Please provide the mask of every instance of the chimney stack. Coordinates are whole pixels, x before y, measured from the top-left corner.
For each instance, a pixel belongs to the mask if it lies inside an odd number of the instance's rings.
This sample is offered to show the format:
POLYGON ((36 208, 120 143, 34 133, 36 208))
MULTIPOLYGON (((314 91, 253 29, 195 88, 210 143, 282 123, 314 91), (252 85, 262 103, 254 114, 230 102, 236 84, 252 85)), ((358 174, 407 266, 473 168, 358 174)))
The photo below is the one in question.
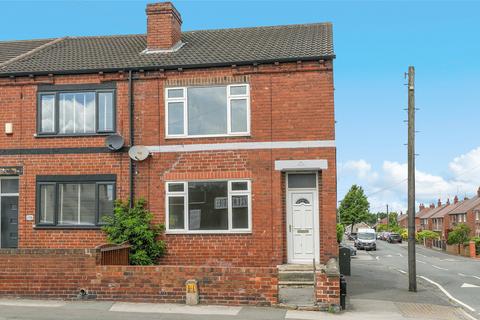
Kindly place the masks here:
POLYGON ((429 207, 432 209, 435 208, 435 204, 433 203, 431 203, 429 207))
POLYGON ((179 13, 171 2, 161 2, 155 3, 147 4, 146 10, 147 18, 147 51, 167 51, 174 50, 181 45, 181 27, 182 21, 179 13))
POLYGON ((421 211, 425 209, 425 207, 423 203, 419 205, 419 211, 421 211))
POLYGON ((477 196, 480 197, 480 186, 477 191, 477 196))
POLYGON ((459 200, 457 194, 454 198, 454 204, 457 204, 459 200))
POLYGON ((438 199, 437 207, 441 207, 442 206, 441 199, 438 199))
POLYGON ((448 197, 446 204, 448 207, 450 205, 450 201, 448 197))

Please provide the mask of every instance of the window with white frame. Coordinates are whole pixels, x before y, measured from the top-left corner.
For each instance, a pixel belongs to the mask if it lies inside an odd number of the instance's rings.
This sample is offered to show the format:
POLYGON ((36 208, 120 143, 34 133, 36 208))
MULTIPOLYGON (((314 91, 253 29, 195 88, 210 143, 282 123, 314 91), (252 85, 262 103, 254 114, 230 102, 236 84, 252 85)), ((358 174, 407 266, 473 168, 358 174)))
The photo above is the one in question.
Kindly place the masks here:
POLYGON ((193 87, 183 87, 167 88, 165 94, 166 104, 166 137, 191 137, 214 136, 243 135, 248 135, 250 131, 250 109, 249 84, 234 84, 236 85, 193 87))
POLYGON ((251 184, 249 180, 211 180, 207 181, 173 182, 166 182, 166 206, 167 212, 166 223, 168 231, 177 232, 207 233, 210 232, 239 232, 251 230, 251 184))
POLYGON ((480 211, 476 211, 476 221, 480 221, 480 211))

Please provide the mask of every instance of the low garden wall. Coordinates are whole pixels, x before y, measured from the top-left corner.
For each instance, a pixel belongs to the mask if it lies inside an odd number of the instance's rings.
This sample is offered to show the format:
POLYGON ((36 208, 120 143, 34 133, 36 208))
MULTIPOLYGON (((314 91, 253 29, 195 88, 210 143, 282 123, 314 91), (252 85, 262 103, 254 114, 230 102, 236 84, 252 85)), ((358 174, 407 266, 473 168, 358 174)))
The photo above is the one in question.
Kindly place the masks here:
POLYGON ((177 266, 160 265, 156 266, 99 266, 99 250, 95 249, 0 249, 0 296, 53 299, 73 299, 86 298, 100 300, 116 300, 127 301, 184 303, 186 293, 185 282, 189 279, 197 279, 200 303, 235 305, 269 305, 277 303, 278 286, 277 267, 235 267, 177 266))

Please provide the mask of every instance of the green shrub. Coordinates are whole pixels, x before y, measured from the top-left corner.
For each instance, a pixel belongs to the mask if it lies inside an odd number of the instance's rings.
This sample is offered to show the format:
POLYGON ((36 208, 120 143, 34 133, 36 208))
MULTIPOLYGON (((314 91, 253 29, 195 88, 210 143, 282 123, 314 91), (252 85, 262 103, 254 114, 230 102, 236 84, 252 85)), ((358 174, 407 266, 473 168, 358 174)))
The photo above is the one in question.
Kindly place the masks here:
POLYGON ((378 226, 377 224, 376 231, 377 233, 387 231, 387 225, 385 224, 379 224, 378 226))
POLYGON ((342 224, 337 224, 336 226, 337 240, 338 244, 339 242, 340 244, 343 239, 344 233, 345 232, 344 227, 342 224))
POLYGON ((156 264, 158 259, 166 252, 166 246, 164 241, 157 239, 164 232, 164 225, 160 224, 152 224, 153 215, 145 208, 145 200, 141 199, 134 203, 133 209, 128 201, 117 200, 115 203, 114 216, 104 218, 107 225, 101 229, 107 234, 107 239, 109 243, 118 244, 128 242, 132 247, 130 251, 130 264, 135 265, 149 265, 156 264))
POLYGON ((431 240, 436 240, 440 238, 439 234, 436 232, 429 230, 424 230, 417 233, 416 236, 417 241, 421 241, 430 239, 431 240))
POLYGON ((454 228, 448 235, 447 243, 450 245, 457 244, 463 244, 469 241, 469 234, 471 229, 465 224, 461 223, 454 227, 454 228))

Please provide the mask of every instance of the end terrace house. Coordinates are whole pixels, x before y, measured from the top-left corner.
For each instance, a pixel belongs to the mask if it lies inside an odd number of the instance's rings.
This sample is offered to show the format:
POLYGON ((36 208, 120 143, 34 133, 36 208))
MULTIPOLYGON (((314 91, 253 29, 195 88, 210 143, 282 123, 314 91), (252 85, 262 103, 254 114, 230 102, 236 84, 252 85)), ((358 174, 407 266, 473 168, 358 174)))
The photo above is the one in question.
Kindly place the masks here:
POLYGON ((282 264, 325 263, 339 254, 336 239, 336 154, 335 139, 332 26, 328 23, 212 30, 181 31, 182 17, 170 2, 147 4, 147 34, 57 38, 53 39, 0 42, 0 184, 1 248, 79 249, 96 247, 106 241, 101 225, 103 216, 112 214, 114 199, 144 198, 156 221, 166 225, 165 237, 168 252, 160 264, 173 265, 252 267, 275 267, 282 264), (134 146, 149 152, 148 157, 142 161, 130 158, 128 151, 134 146), (111 145, 111 135, 117 135, 121 147, 111 145))

